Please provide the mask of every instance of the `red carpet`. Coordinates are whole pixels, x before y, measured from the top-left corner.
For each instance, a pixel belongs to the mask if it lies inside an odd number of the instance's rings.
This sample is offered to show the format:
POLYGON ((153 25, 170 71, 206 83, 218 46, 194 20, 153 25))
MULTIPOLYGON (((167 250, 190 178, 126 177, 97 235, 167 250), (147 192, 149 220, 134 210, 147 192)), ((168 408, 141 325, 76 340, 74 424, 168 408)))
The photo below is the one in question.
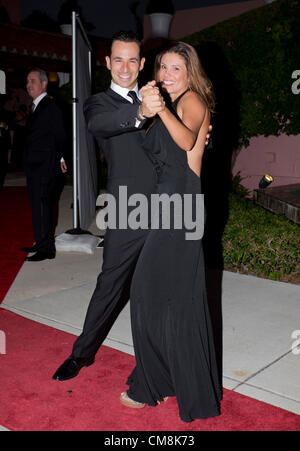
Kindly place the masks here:
POLYGON ((31 213, 31 209, 26 187, 5 187, 0 193, 0 247, 1 251, 0 268, 0 303, 2 302, 6 294, 18 273, 24 261, 25 254, 19 248, 33 245, 33 239, 31 213))
POLYGON ((23 318, 0 308, 0 329, 6 333, 6 354, 0 354, 0 399, 0 425, 15 431, 203 431, 300 431, 300 416, 225 389, 222 404, 222 414, 218 417, 206 420, 198 420, 191 423, 184 423, 179 419, 176 399, 171 397, 164 405, 137 410, 129 409, 119 404, 119 393, 126 389, 125 382, 134 365, 134 358, 118 351, 103 346, 97 356, 96 363, 89 368, 84 368, 78 377, 70 381, 61 383, 52 381, 51 377, 56 369, 69 354, 74 340, 74 336, 23 318))

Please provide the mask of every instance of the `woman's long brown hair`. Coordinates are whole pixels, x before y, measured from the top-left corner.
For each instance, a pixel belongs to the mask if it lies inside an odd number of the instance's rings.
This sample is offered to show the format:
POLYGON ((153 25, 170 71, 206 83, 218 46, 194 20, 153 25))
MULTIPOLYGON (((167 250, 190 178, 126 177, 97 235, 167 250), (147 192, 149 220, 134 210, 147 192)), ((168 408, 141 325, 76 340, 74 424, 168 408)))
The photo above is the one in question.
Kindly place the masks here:
POLYGON ((155 80, 159 83, 159 73, 162 57, 168 53, 175 53, 179 55, 184 59, 187 70, 189 82, 189 89, 199 94, 203 102, 211 113, 213 112, 215 104, 215 96, 213 90, 212 84, 205 72, 201 64, 196 51, 192 46, 186 43, 180 41, 171 43, 162 51, 156 56, 154 71, 155 80))

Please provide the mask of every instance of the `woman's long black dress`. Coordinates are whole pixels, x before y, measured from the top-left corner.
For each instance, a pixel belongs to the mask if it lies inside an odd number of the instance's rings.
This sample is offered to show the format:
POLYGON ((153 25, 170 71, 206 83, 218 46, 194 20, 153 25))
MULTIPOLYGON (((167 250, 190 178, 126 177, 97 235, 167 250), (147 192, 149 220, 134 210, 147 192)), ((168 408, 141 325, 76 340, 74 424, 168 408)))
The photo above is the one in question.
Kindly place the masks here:
MULTIPOLYGON (((130 386, 127 394, 134 400, 154 406, 166 396, 176 396, 181 419, 186 422, 199 418, 208 418, 219 414, 219 401, 221 397, 211 324, 206 295, 203 253, 201 240, 187 240, 185 234, 187 230, 174 228, 174 214, 171 219, 171 228, 151 230, 139 258, 133 279, 130 298, 132 330, 136 361, 136 367, 126 383, 130 386)), ((195 194, 201 194, 200 178, 188 167, 186 152, 175 144, 160 118, 148 132, 144 146, 156 167, 158 175, 158 194, 175 194, 193 194, 195 208, 195 194)), ((181 95, 172 105, 175 113, 181 95)))

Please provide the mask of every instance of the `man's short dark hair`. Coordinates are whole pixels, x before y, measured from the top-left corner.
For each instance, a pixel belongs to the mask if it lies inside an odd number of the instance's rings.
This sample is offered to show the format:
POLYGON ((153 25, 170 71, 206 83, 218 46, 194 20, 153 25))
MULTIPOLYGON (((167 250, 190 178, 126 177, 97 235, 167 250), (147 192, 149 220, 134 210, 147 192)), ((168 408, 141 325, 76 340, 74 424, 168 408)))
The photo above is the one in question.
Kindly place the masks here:
POLYGON ((141 59, 143 55, 143 51, 142 44, 137 34, 130 30, 129 31, 123 30, 121 30, 113 35, 110 46, 110 56, 111 54, 112 46, 115 41, 120 41, 128 43, 134 42, 138 45, 139 49, 140 57, 141 59))

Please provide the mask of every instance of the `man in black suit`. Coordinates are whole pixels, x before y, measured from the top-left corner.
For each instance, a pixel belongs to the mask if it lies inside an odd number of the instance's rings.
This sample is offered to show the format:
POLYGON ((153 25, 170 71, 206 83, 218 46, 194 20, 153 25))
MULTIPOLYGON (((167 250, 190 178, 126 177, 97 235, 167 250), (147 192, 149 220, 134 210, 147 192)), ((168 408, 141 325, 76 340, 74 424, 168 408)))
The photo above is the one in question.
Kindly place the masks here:
POLYGON ((29 72, 27 79, 27 92, 33 98, 32 110, 26 125, 26 137, 24 147, 24 167, 32 210, 32 216, 35 244, 30 248, 21 248, 25 252, 36 252, 31 256, 24 260, 34 262, 55 258, 55 248, 53 214, 53 208, 58 194, 61 181, 61 171, 66 172, 65 163, 60 162, 63 155, 63 150, 66 138, 62 113, 56 103, 47 94, 47 87, 48 81, 47 74, 43 70, 36 68, 29 72))
MULTIPOLYGON (((159 95, 149 95, 142 103, 139 94, 137 80, 139 73, 143 68, 145 59, 140 56, 140 42, 132 32, 121 32, 113 37, 110 55, 106 57, 106 64, 111 73, 111 85, 108 90, 90 97, 83 106, 88 128, 97 140, 104 153, 108 166, 108 178, 107 191, 115 196, 118 205, 119 186, 126 186, 128 195, 139 193, 149 196, 155 192, 156 182, 156 173, 152 164, 143 150, 142 145, 145 132, 144 126, 146 119, 155 115, 160 104, 159 95)), ((136 262, 146 238, 148 231, 144 230, 118 229, 114 230, 107 228, 103 253, 103 262, 102 271, 98 278, 96 287, 89 305, 82 334, 74 343, 72 354, 54 374, 53 379, 59 381, 67 380, 77 376, 82 367, 92 365, 96 353, 106 337, 118 313, 128 299, 130 282, 132 277, 136 262)))

